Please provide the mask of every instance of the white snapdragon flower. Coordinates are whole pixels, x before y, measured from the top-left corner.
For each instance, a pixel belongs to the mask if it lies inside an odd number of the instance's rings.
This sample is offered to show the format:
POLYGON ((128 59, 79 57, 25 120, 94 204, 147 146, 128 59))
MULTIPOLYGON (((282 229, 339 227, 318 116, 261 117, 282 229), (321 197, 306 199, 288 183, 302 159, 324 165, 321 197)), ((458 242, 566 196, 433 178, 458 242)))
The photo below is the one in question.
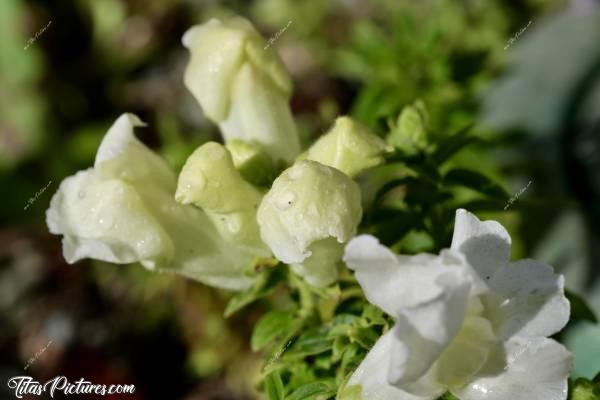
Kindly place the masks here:
POLYGON ((277 178, 261 203, 257 216, 261 237, 278 259, 290 265, 294 271, 311 284, 317 286, 326 286, 337 279, 337 265, 343 253, 343 244, 354 236, 362 215, 360 192, 357 184, 346 175, 338 170, 314 161, 304 160, 296 163, 277 178))
POLYGON ((299 140, 288 103, 292 89, 292 79, 274 51, 264 51, 264 40, 248 20, 239 17, 223 20, 212 19, 204 24, 194 26, 185 33, 182 39, 183 45, 190 50, 191 58, 184 75, 184 83, 200 104, 208 118, 218 124, 226 140, 238 138, 259 143, 271 157, 292 161, 300 152, 299 140))
POLYGON ((361 385, 364 400, 416 400, 434 399, 448 390, 462 400, 564 400, 567 396, 567 380, 571 367, 571 355, 562 345, 547 337, 561 330, 568 321, 571 308, 564 294, 563 277, 554 273, 551 267, 531 259, 509 262, 511 239, 505 229, 495 221, 482 222, 465 210, 457 210, 452 246, 437 255, 397 256, 371 236, 358 236, 347 245, 343 259, 354 272, 368 300, 396 319, 394 327, 380 338, 353 374, 348 385, 361 385))
POLYGON ((239 290, 249 287, 253 281, 241 273, 255 262, 255 254, 223 239, 205 212, 191 205, 181 205, 174 200, 177 178, 164 160, 134 137, 133 128, 144 125, 134 114, 122 114, 106 134, 97 152, 94 167, 77 173, 65 179, 52 199, 50 207, 47 211, 47 223, 52 233, 63 235, 63 254, 68 263, 73 263, 84 258, 91 258, 114 263, 128 263, 139 262, 147 268, 167 272, 175 272, 210 285, 239 290))

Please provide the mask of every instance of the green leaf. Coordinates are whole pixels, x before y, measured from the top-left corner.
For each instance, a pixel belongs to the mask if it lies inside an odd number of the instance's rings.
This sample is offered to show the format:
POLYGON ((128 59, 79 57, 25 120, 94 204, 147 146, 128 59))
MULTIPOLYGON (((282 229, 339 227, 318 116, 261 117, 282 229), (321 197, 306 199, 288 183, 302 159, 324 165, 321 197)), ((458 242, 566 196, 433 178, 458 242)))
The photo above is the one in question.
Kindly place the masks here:
POLYGON ((349 372, 354 369, 359 365, 363 358, 366 352, 361 346, 356 343, 352 343, 348 345, 342 357, 341 368, 344 373, 349 372))
POLYGON ((386 321, 381 310, 377 307, 371 304, 366 304, 362 313, 362 317, 368 321, 367 326, 374 325, 385 325, 386 321))
POLYGON ((584 320, 594 323, 598 323, 598 319, 592 310, 583 298, 571 291, 565 289, 565 294, 571 305, 571 313, 570 322, 574 322, 584 320))
POLYGON ((456 153, 465 147, 471 144, 477 143, 482 141, 480 138, 470 135, 469 132, 473 125, 468 125, 460 130, 459 132, 444 139, 440 142, 433 156, 434 161, 439 165, 442 164, 456 153))
POLYGON ((583 378, 579 378, 576 380, 570 382, 569 389, 569 400, 596 400, 600 399, 600 384, 596 383, 595 384, 587 379, 583 378))
POLYGON ((246 306, 259 299, 267 296, 272 293, 275 288, 285 279, 285 269, 280 266, 276 266, 276 267, 265 270, 258 276, 253 287, 246 291, 240 293, 231 298, 226 307, 223 315, 227 318, 246 306))
POLYGON ((474 171, 460 168, 449 170, 449 172, 444 176, 444 184, 452 186, 453 185, 458 185, 466 187, 495 198, 508 199, 509 197, 506 191, 499 185, 486 176, 474 171))
POLYGON ((296 390, 289 396, 285 400, 302 400, 306 399, 317 400, 325 400, 331 398, 336 392, 336 388, 331 382, 327 381, 320 382, 315 382, 303 385, 296 390))
POLYGON ((417 227, 420 222, 420 217, 410 212, 397 211, 395 216, 389 218, 385 221, 372 226, 370 230, 372 234, 378 238, 382 244, 389 246, 392 245, 401 239, 412 229, 417 227))
POLYGON ((258 351, 277 338, 277 337, 285 335, 290 329, 294 323, 294 317, 292 312, 275 310, 267 313, 260 319, 256 325, 251 338, 251 347, 253 351, 258 351))
POLYGON ((265 378, 264 385, 266 397, 269 400, 284 400, 285 398, 283 382, 282 382, 280 374, 276 371, 274 371, 265 378))
POLYGON ((362 387, 359 385, 350 385, 352 386, 347 386, 343 388, 343 389, 339 394, 337 398, 339 400, 364 400, 363 396, 362 395, 362 387))
POLYGON ((299 337, 285 354, 282 358, 287 359, 303 358, 307 356, 314 355, 330 350, 333 345, 333 338, 327 337, 328 329, 325 327, 315 327, 308 330, 299 337))

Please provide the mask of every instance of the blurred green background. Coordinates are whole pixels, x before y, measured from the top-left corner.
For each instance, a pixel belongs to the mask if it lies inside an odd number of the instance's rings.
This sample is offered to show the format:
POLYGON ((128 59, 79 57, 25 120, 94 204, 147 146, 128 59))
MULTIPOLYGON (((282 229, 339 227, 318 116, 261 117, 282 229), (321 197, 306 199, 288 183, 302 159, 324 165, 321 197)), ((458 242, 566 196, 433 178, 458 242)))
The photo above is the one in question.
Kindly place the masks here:
MULTIPOLYGON (((61 255, 60 238, 47 233, 44 212, 63 178, 92 165, 97 147, 110 124, 123 112, 137 113, 149 126, 137 132, 141 140, 160 153, 178 170, 195 147, 208 140, 219 140, 219 131, 207 120, 181 80, 189 56, 179 40, 186 29, 209 18, 238 14, 250 19, 268 40, 287 26, 268 50, 278 52, 296 81, 291 104, 305 146, 326 130, 338 115, 350 114, 382 134, 404 106, 421 98, 428 109, 433 130, 442 134, 456 131, 468 124, 486 141, 461 152, 452 165, 473 168, 495 179, 517 197, 503 213, 473 210, 502 222, 513 236, 513 257, 540 258, 565 274, 568 288, 582 296, 600 315, 600 25, 600 4, 593 0, 562 1, 440 0, 255 0, 251 1, 169 0, 1 0, 0 7, 0 187, 2 191, 0 246, 0 376, 3 383, 12 376, 30 375, 42 382, 58 375, 100 383, 135 383, 137 393, 127 399, 247 399, 256 397, 256 375, 262 358, 248 349, 251 327, 261 314, 260 307, 225 320, 221 313, 231 294, 176 277, 152 274, 140 266, 128 267, 89 261, 68 266, 61 255)), ((575 354, 575 376, 591 376, 600 369, 600 328, 588 321, 570 325, 560 337, 575 354)), ((14 395, 2 383, 0 393, 4 399, 14 395)))

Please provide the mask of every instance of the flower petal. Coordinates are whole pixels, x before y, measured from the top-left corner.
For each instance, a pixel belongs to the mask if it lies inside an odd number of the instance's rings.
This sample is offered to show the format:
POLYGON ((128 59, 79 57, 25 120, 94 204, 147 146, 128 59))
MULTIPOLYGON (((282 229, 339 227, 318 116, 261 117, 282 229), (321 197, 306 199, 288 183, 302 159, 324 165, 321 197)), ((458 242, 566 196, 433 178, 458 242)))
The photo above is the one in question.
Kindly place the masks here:
POLYGON ((415 382, 426 374, 457 334, 464 321, 471 284, 462 270, 455 268, 445 268, 437 267, 444 272, 435 278, 434 284, 442 289, 440 294, 433 299, 414 306, 402 307, 397 311, 395 324, 393 330, 395 339, 392 343, 392 353, 388 379, 392 383, 410 392, 409 386, 402 386, 415 382))
POLYGON ((510 261, 511 238, 502 225, 495 221, 481 221, 474 215, 463 209, 458 209, 456 212, 455 225, 451 248, 461 252, 465 255, 467 260, 473 267, 478 277, 484 281, 489 279, 493 273, 510 261))
POLYGON ((561 330, 568 321, 570 313, 570 305, 564 294, 564 277, 554 273, 551 267, 532 259, 523 259, 506 266, 498 271, 489 281, 489 285, 493 293, 487 297, 488 315, 495 326, 495 330, 501 338, 507 339, 512 336, 550 336, 561 330))
POLYGON ((571 355, 562 345, 551 339, 539 338, 514 338, 508 341, 505 345, 507 364, 505 369, 495 373, 491 372, 474 380, 464 388, 452 390, 453 394, 463 400, 507 400, 563 400, 567 398, 567 379, 571 369, 572 359, 571 355))
POLYGON ((52 199, 47 214, 47 223, 52 233, 63 235, 63 249, 66 260, 72 263, 84 258, 92 258, 117 263, 141 262, 147 268, 168 272, 177 272, 188 277, 216 286, 232 289, 244 289, 253 282, 241 272, 254 263, 255 254, 232 245, 221 238, 207 215, 197 208, 176 203, 173 197, 176 183, 175 175, 164 161, 132 136, 133 125, 139 125, 137 117, 127 114, 120 117, 108 132, 99 148, 95 167, 65 179, 52 199))
POLYGON ((183 35, 182 43, 190 50, 191 58, 185 72, 184 83, 198 101, 206 114, 213 122, 218 123, 226 141, 239 138, 258 143, 273 159, 282 158, 290 163, 300 153, 300 145, 295 126, 288 103, 292 88, 292 80, 276 52, 263 50, 264 40, 248 20, 239 17, 222 20, 213 19, 204 24, 192 27, 183 35))
POLYGON ((267 77, 265 73, 256 68, 251 63, 245 63, 241 68, 232 83, 231 109, 226 119, 219 121, 219 126, 226 140, 230 140, 235 138, 258 142, 273 159, 283 159, 291 163, 300 152, 300 144, 294 121, 288 103, 288 95, 279 90, 267 77))
POLYGON ((191 58, 184 75, 184 81, 186 86, 192 93, 201 105, 203 110, 208 117, 214 120, 221 120, 225 118, 229 110, 231 87, 232 80, 243 62, 244 50, 244 45, 247 39, 247 32, 230 27, 215 18, 204 24, 194 26, 186 31, 182 39, 184 46, 190 50, 191 58))
POLYGON ((436 398, 444 392, 444 388, 434 386, 430 388, 430 393, 426 396, 418 396, 410 394, 389 384, 387 380, 387 370, 384 366, 389 365, 391 360, 391 352, 392 342, 395 340, 393 331, 389 331, 378 340, 358 367, 354 372, 348 383, 349 386, 354 385, 361 385, 363 399, 368 400, 431 400, 436 398))
POLYGON ((351 240, 345 248, 344 261, 350 269, 354 270, 357 279, 370 303, 378 306, 389 315, 396 316, 400 307, 411 307, 437 298, 441 293, 443 288, 435 284, 436 279, 447 271, 447 267, 464 267, 464 260, 460 254, 449 250, 443 251, 441 257, 428 254, 421 254, 414 256, 397 256, 386 247, 380 244, 376 237, 369 235, 360 235, 351 240))
POLYGON ((453 341, 443 352, 437 362, 436 367, 436 379, 448 387, 459 387, 463 386, 485 365, 488 360, 489 356, 497 342, 497 339, 488 320, 484 318, 476 316, 467 316, 460 330, 453 341))

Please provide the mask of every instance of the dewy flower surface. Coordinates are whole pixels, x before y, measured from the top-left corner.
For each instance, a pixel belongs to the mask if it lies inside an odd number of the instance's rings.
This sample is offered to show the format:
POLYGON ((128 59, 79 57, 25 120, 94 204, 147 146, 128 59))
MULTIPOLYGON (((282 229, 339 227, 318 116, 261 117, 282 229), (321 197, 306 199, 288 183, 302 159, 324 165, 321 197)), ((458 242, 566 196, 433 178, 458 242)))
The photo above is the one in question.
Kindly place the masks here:
POLYGON ((184 83, 201 105, 206 116, 219 125, 221 131, 226 140, 237 138, 260 144, 271 157, 291 162, 300 153, 300 144, 288 102, 292 89, 292 81, 287 71, 274 51, 265 51, 263 39, 248 20, 239 17, 223 20, 212 19, 204 24, 192 27, 184 35, 182 41, 185 47, 190 50, 191 58, 185 72, 184 83))
POLYGON ((548 337, 561 330, 568 321, 571 307, 564 295, 563 277, 553 273, 552 268, 530 258, 510 263, 510 236, 500 224, 494 221, 482 222, 465 210, 457 210, 452 246, 437 255, 397 256, 371 236, 358 236, 347 245, 343 259, 354 272, 368 300, 396 319, 394 327, 380 338, 351 377, 348 385, 361 385, 364 400, 434 399, 448 390, 462 400, 561 400, 567 398, 567 379, 571 366, 571 355, 563 346, 548 337))
POLYGON ((139 262, 147 268, 168 272, 175 272, 210 285, 237 290, 246 288, 253 282, 241 272, 254 263, 255 254, 222 238, 205 212, 191 205, 183 205, 175 202, 176 176, 165 161, 134 137, 133 128, 144 124, 133 114, 123 114, 107 132, 97 152, 94 166, 65 179, 52 199, 50 207, 47 212, 47 223, 52 233, 63 235, 63 252, 67 262, 72 263, 84 258, 91 258, 115 263, 128 263, 139 262))
POLYGON ((257 209, 262 199, 262 193, 250 184, 244 180, 236 168, 229 150, 224 146, 215 142, 209 142, 197 148, 187 160, 179 176, 175 200, 183 204, 193 204, 205 211, 224 238, 228 239, 234 245, 240 245, 261 256, 267 257, 271 254, 265 244, 261 241, 256 216, 257 209))
POLYGON ((260 205, 257 216, 261 237, 278 259, 291 265, 295 272, 304 277, 306 281, 316 286, 324 286, 333 282, 337 277, 336 265, 343 254, 343 244, 354 236, 362 215, 359 186, 345 174, 336 169, 314 161, 304 160, 296 163, 285 171, 276 179, 260 205))

